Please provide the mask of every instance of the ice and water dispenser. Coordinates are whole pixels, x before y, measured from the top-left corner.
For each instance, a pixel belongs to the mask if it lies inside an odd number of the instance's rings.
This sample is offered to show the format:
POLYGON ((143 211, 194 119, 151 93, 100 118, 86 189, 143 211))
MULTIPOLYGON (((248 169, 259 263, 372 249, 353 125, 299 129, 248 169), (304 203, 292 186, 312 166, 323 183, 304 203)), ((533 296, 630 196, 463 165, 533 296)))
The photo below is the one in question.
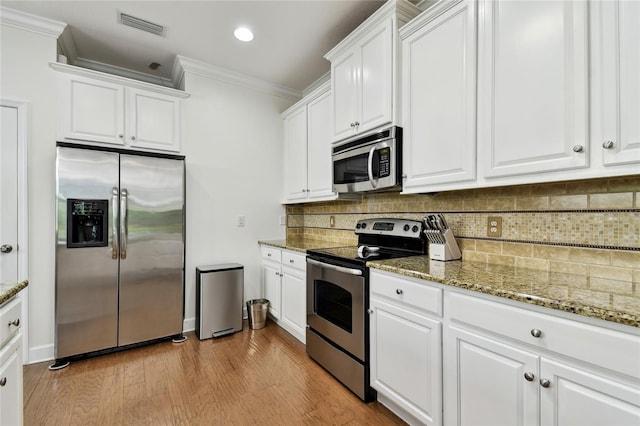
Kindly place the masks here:
POLYGON ((67 199, 67 248, 94 247, 103 247, 108 245, 108 200, 91 200, 67 199))

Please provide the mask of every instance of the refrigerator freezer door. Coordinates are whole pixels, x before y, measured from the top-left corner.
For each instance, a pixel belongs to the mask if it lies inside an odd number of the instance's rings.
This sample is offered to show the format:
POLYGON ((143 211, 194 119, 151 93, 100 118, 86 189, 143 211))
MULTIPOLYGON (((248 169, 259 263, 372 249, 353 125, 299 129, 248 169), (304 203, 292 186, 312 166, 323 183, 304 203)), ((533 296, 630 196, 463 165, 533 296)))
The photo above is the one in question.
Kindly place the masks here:
POLYGON ((121 238, 121 247, 126 247, 126 257, 122 252, 120 258, 120 297, 119 346, 127 345, 182 333, 183 309, 184 303, 183 299, 184 225, 183 219, 184 205, 184 161, 120 154, 120 172, 121 214, 123 218, 121 238))
POLYGON ((57 209, 55 327, 55 358, 58 359, 117 346, 118 320, 118 259, 112 255, 117 249, 113 230, 117 228, 117 215, 113 215, 116 199, 113 195, 118 186, 118 154, 88 150, 58 147, 57 152, 57 209), (83 229, 68 229, 68 223, 74 223, 67 217, 69 205, 74 206, 70 199, 85 200, 75 204, 77 210, 94 201, 102 206, 108 205, 108 218, 107 235, 103 235, 107 240, 106 246, 67 247, 67 236, 79 231, 84 239, 91 230, 99 230, 86 222, 76 224, 83 229))

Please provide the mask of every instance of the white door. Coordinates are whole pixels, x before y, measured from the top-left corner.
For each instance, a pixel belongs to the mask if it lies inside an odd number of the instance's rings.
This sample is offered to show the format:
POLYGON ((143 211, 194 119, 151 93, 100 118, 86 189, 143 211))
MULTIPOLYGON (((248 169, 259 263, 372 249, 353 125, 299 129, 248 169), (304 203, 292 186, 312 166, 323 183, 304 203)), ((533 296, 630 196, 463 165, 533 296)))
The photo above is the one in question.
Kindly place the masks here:
POLYGON ((284 165, 285 169, 284 178, 285 179, 284 186, 286 192, 285 196, 287 200, 297 200, 307 198, 307 110, 305 104, 285 118, 284 123, 285 138, 284 149, 284 165))
POLYGON ((281 319, 287 328, 291 328, 295 337, 302 340, 304 344, 306 329, 306 277, 305 272, 296 269, 283 267, 281 296, 282 300, 281 311, 281 319))
POLYGON ((480 2, 479 19, 478 134, 480 154, 484 155, 483 164, 485 177, 520 175, 588 167, 588 40, 587 3, 580 1, 501 1, 485 0, 480 2))
POLYGON ((0 189, 0 283, 16 283, 18 279, 18 219, 17 215, 18 209, 18 191, 17 186, 18 164, 18 112, 17 108, 2 106, 1 121, 0 172, 1 176, 0 189))
POLYGON ((281 268, 279 264, 270 262, 264 262, 262 266, 262 278, 264 299, 265 298, 269 300, 269 312, 276 320, 280 320, 281 280, 281 268))
POLYGON ((180 100, 174 97, 143 90, 126 88, 127 102, 127 133, 128 143, 133 147, 137 147, 178 152, 180 151, 180 100))
POLYGON ((640 424, 640 393, 637 386, 623 384, 614 379, 590 373, 578 367, 573 367, 543 358, 541 362, 541 380, 548 380, 541 389, 541 425, 579 425, 588 426, 597 425, 636 426, 640 424))
POLYGON ((371 305, 373 312, 370 317, 371 386, 386 397, 392 400, 420 421, 428 425, 442 425, 441 338, 441 322, 408 311, 372 298, 371 305))
POLYGON ((449 406, 446 412, 445 424, 458 425, 512 426, 516 425, 525 426, 538 424, 538 356, 510 345, 483 336, 450 326, 447 335, 444 382, 448 387, 449 406))
POLYGON ((333 195, 332 182, 332 175, 330 120, 331 96, 331 92, 327 92, 310 102, 307 106, 307 115, 308 137, 307 141, 308 167, 307 174, 309 194, 309 198, 313 198, 324 197, 333 195))
POLYGON ((331 77, 333 108, 332 106, 333 117, 333 125, 332 140, 337 141, 352 136, 355 132, 356 110, 357 82, 358 65, 359 57, 354 49, 332 62, 331 77))

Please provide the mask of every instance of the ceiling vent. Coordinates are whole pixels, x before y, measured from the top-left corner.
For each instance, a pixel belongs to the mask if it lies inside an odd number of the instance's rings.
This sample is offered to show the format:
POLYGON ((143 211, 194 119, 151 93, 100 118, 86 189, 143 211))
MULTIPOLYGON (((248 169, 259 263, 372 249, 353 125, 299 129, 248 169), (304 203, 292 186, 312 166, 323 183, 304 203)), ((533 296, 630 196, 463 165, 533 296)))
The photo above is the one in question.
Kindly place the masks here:
POLYGON ((156 35, 163 36, 164 32, 164 27, 160 25, 150 22, 146 20, 129 15, 122 12, 118 12, 118 20, 121 24, 135 28, 156 35))

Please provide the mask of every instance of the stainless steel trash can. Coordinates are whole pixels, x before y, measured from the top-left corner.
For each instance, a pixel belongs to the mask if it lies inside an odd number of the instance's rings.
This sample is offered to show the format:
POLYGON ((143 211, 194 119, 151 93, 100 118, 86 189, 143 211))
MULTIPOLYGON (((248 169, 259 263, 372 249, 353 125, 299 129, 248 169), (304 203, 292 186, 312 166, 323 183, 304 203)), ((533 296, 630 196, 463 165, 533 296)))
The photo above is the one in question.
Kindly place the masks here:
POLYGON ((243 315, 242 302, 244 298, 244 272, 243 265, 235 263, 196 267, 196 334, 200 340, 227 335, 243 329, 243 315))
POLYGON ((265 299, 254 299, 246 302, 248 319, 249 325, 251 329, 260 329, 265 327, 266 323, 269 300, 265 299))

